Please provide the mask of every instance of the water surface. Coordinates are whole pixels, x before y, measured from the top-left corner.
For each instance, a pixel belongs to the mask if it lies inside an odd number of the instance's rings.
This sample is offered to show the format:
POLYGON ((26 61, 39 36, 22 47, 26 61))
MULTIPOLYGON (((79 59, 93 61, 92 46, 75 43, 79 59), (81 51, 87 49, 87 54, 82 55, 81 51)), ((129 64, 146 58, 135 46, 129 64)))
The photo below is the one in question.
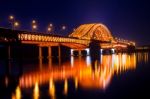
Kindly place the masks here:
POLYGON ((77 55, 76 57, 72 56, 66 59, 57 59, 56 57, 47 59, 42 64, 39 59, 39 64, 35 63, 31 61, 27 63, 22 61, 21 65, 16 62, 11 62, 12 66, 9 71, 5 68, 5 64, 4 60, 0 60, 1 66, 1 72, 0 70, 1 76, 1 95, 2 99, 61 99, 65 98, 84 99, 109 99, 134 98, 140 96, 144 97, 148 96, 150 98, 148 92, 150 85, 150 67, 149 52, 139 52, 137 53, 122 53, 105 55, 101 54, 99 60, 92 61, 90 56, 86 56, 82 57, 77 55))

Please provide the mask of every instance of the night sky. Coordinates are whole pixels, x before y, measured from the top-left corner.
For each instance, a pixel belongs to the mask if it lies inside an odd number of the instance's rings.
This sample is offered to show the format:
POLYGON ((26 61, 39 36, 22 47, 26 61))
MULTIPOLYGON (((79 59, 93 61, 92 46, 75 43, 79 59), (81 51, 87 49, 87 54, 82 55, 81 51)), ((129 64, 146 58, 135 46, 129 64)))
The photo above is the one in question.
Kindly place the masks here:
POLYGON ((38 24, 38 32, 45 32, 47 27, 49 23, 53 23, 55 27, 55 30, 56 34, 66 35, 72 32, 73 28, 75 28, 82 24, 89 23, 103 23, 109 28, 113 35, 122 38, 135 41, 138 45, 146 45, 150 44, 150 37, 149 39, 150 33, 150 3, 143 0, 1 0, 0 3, 0 27, 4 27, 9 28, 10 26, 8 22, 8 16, 12 14, 13 15, 15 16, 16 20, 20 21, 21 25, 19 29, 31 31, 31 22, 33 19, 37 20, 38 24), (60 31, 60 27, 66 24, 67 28, 66 32, 64 32, 60 31))

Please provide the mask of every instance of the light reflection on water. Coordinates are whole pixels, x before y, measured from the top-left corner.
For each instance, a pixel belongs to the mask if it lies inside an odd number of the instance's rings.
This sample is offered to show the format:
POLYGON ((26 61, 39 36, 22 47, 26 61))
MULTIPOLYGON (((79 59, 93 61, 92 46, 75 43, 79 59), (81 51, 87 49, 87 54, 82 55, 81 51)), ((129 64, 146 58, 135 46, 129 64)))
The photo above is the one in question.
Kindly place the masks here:
POLYGON ((55 99, 55 86, 53 80, 54 79, 50 79, 49 82, 49 95, 50 95, 52 99, 55 99))
POLYGON ((79 57, 75 57, 71 56, 71 58, 70 62, 66 62, 61 65, 63 66, 52 66, 49 68, 44 68, 41 70, 37 71, 33 71, 29 73, 24 73, 19 82, 19 88, 17 87, 15 96, 13 93, 13 97, 19 97, 17 98, 11 98, 14 99, 20 99, 21 95, 21 91, 20 88, 30 88, 34 86, 33 93, 33 97, 34 99, 38 99, 39 97, 39 85, 42 85, 48 82, 49 82, 49 94, 52 99, 56 99, 56 91, 55 82, 59 81, 63 81, 64 82, 63 87, 64 88, 62 93, 66 95, 67 95, 68 91, 68 79, 72 78, 73 80, 74 78, 74 86, 76 90, 80 87, 84 89, 99 89, 103 90, 106 89, 111 82, 112 77, 113 79, 113 75, 115 75, 120 74, 128 70, 132 70, 136 69, 136 64, 143 61, 146 62, 148 62, 148 53, 134 53, 130 54, 122 53, 118 53, 120 54, 105 55, 101 55, 100 62, 95 61, 95 65, 93 67, 91 64, 91 58, 92 57, 88 56, 84 58, 79 57))
POLYGON ((33 99, 38 99, 39 97, 39 86, 37 81, 34 86, 33 93, 33 99))
POLYGON ((17 86, 15 91, 16 92, 12 94, 12 99, 21 99, 21 90, 19 86, 17 86))
POLYGON ((139 51, 137 54, 136 52, 138 64, 139 63, 143 62, 147 63, 148 61, 148 52, 140 53, 139 51))

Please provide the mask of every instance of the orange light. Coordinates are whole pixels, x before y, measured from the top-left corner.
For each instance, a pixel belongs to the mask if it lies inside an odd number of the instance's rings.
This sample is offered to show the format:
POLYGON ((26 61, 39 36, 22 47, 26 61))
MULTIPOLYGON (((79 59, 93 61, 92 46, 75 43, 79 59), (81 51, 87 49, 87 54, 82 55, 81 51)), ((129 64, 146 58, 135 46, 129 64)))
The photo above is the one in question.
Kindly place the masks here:
POLYGON ((36 82, 34 88, 33 93, 33 97, 34 99, 38 99, 39 95, 39 89, 38 82, 36 82))
POLYGON ((37 22, 34 20, 32 20, 32 24, 35 24, 37 22))
POLYGON ((14 22, 14 27, 18 27, 19 26, 19 22, 15 21, 17 22, 14 22))
POLYGON ((47 31, 48 29, 48 32, 50 32, 52 31, 51 27, 48 27, 47 31))
MULTIPOLYGON (((37 90, 38 89, 37 84, 38 81, 40 85, 49 81, 50 84, 49 89, 51 95, 53 95, 55 91, 54 85, 53 81, 62 80, 64 80, 64 91, 63 89, 64 94, 67 94, 68 92, 68 83, 67 79, 70 78, 70 77, 75 79, 75 88, 79 87, 77 86, 79 85, 83 87, 84 88, 98 88, 105 89, 109 84, 114 74, 116 73, 116 74, 124 72, 128 70, 134 70, 136 67, 136 55, 134 54, 123 54, 119 53, 121 54, 106 55, 102 55, 101 58, 101 64, 100 64, 97 62, 95 63, 96 69, 93 69, 94 66, 89 65, 88 67, 87 64, 85 60, 81 58, 77 59, 75 57, 73 64, 74 66, 71 67, 70 64, 71 66, 70 62, 66 63, 64 63, 62 67, 54 66, 53 66, 49 69, 45 69, 34 72, 32 72, 28 74, 24 74, 20 79, 20 86, 23 87, 31 87, 35 85, 35 90, 37 90)), ((144 56, 146 56, 145 58, 147 61, 147 54, 144 56)), ((39 92, 37 91, 36 91, 34 92, 39 92)))
POLYGON ((21 90, 19 86, 17 86, 15 92, 15 94, 12 94, 12 99, 21 99, 21 90))
POLYGON ((10 20, 13 20, 14 18, 13 14, 12 16, 11 14, 9 17, 10 20))
POLYGON ((64 94, 67 95, 68 89, 68 83, 67 79, 65 79, 64 86, 64 94))
POLYGON ((49 93, 52 98, 53 99, 55 99, 55 86, 53 80, 54 79, 50 79, 49 84, 49 93))
POLYGON ((33 27, 32 25, 33 29, 37 29, 37 25, 33 25, 33 27))
POLYGON ((53 27, 53 24, 51 23, 48 25, 51 27, 53 27))

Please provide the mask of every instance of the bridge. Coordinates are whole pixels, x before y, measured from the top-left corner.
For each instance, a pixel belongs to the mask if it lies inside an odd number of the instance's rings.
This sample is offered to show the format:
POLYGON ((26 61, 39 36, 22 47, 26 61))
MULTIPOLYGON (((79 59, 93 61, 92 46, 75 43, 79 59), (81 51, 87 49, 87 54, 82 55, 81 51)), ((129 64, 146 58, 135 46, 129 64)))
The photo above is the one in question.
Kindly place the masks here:
MULTIPOLYGON (((125 40, 118 38, 114 37, 107 27, 103 24, 99 24, 95 23, 96 24, 84 24, 80 26, 68 36, 61 36, 49 34, 43 33, 33 32, 16 30, 0 28, 0 43, 3 44, 30 44, 34 45, 39 46, 39 57, 42 57, 42 47, 48 47, 48 56, 51 56, 51 47, 54 46, 58 46, 58 56, 61 56, 60 46, 66 46, 72 49, 80 51, 79 53, 81 53, 81 50, 85 50, 85 49, 90 47, 90 44, 94 41, 96 41, 100 49, 111 49, 113 48, 114 50, 123 49, 128 49, 129 46, 135 47, 135 43, 131 41, 125 40)), ((7 48, 10 50, 10 47, 7 48)), ((9 51, 8 51, 9 53, 11 52, 9 51)))

